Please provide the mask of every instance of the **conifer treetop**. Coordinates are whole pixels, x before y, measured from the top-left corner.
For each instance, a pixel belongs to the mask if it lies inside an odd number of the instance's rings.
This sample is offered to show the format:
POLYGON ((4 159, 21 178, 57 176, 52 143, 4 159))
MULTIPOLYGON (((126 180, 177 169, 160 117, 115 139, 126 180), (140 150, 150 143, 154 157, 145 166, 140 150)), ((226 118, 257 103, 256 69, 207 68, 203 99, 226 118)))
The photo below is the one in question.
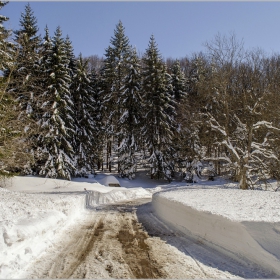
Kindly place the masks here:
POLYGON ((163 61, 158 49, 158 47, 153 34, 152 34, 149 41, 148 47, 144 55, 144 61, 146 61, 148 59, 155 62, 156 63, 163 63, 163 61))
POLYGON ((26 33, 29 38, 31 38, 35 36, 38 31, 37 22, 37 20, 35 16, 34 17, 34 12, 33 12, 29 3, 25 6, 25 12, 23 13, 21 13, 20 25, 22 29, 21 30, 16 32, 19 35, 18 33, 26 33))
POLYGON ((125 29, 121 21, 118 21, 120 22, 116 25, 116 29, 114 31, 114 37, 111 37, 110 43, 111 43, 115 58, 117 58, 121 60, 125 58, 127 55, 131 47, 129 42, 129 38, 125 35, 125 29))

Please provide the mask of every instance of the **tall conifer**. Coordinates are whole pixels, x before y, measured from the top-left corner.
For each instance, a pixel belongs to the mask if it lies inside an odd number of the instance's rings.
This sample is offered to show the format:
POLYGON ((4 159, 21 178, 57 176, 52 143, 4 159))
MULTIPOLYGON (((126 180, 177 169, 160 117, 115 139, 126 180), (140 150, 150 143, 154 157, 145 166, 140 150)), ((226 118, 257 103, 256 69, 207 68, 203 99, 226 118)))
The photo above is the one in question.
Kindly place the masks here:
POLYGON ((174 129, 175 129, 174 118, 171 113, 174 109, 171 104, 172 103, 169 91, 169 80, 167 77, 166 67, 159 53, 154 37, 151 35, 149 45, 144 55, 143 60, 144 65, 143 70, 143 89, 145 101, 145 113, 144 115, 145 123, 142 129, 144 140, 145 138, 145 144, 150 153, 149 161, 151 164, 151 178, 157 178, 164 177, 170 180, 170 176, 172 169, 172 155, 171 146, 174 129))
POLYGON ((58 177, 65 178, 70 180, 72 175, 75 173, 73 141, 75 130, 73 107, 73 102, 69 90, 70 80, 68 68, 67 69, 68 61, 66 55, 65 46, 60 27, 58 27, 52 39, 52 53, 48 60, 49 64, 49 68, 47 72, 49 73, 48 80, 48 90, 47 94, 49 98, 49 110, 45 112, 43 117, 44 121, 41 127, 47 130, 42 144, 42 151, 45 155, 46 160, 39 173, 46 176, 55 178, 58 177))
POLYGON ((129 70, 123 81, 122 92, 119 97, 117 103, 120 108, 120 117, 118 121, 118 125, 120 133, 119 137, 120 143, 118 149, 120 168, 120 172, 122 176, 127 176, 130 178, 134 177, 136 170, 138 158, 136 153, 140 151, 141 144, 140 143, 141 136, 140 132, 141 122, 141 114, 143 109, 141 91, 141 80, 140 63, 135 50, 133 50, 127 65, 129 70))
POLYGON ((39 118, 36 116, 37 106, 37 102, 40 97, 39 93, 40 91, 40 82, 39 59, 39 51, 41 39, 38 34, 37 20, 31 8, 30 4, 26 4, 24 13, 21 14, 20 25, 20 29, 14 32, 15 34, 15 41, 17 44, 17 55, 15 68, 12 73, 13 81, 11 86, 13 91, 16 95, 20 104, 22 111, 33 118, 35 121, 39 118))
MULTIPOLYGON (((105 56, 103 74, 104 72, 103 78, 104 77, 106 87, 104 90, 105 97, 104 95, 105 104, 107 111, 107 129, 108 147, 107 151, 108 155, 108 160, 111 155, 112 143, 112 139, 115 138, 117 147, 120 143, 119 136, 120 130, 118 126, 118 121, 120 117, 120 111, 121 109, 117 101, 122 91, 123 81, 128 72, 127 64, 130 54, 131 47, 130 47, 128 38, 125 34, 123 25, 120 20, 114 31, 114 35, 110 40, 111 45, 106 49, 105 56)), ((110 165, 108 169, 111 169, 110 165)))
POLYGON ((73 78, 73 82, 72 85, 75 113, 76 130, 75 135, 75 149, 77 170, 77 174, 81 175, 93 170, 94 168, 94 148, 98 148, 94 144, 97 137, 96 125, 94 117, 96 106, 93 89, 91 86, 91 81, 88 76, 87 71, 87 61, 83 61, 81 53, 77 60, 76 65, 76 73, 73 78))

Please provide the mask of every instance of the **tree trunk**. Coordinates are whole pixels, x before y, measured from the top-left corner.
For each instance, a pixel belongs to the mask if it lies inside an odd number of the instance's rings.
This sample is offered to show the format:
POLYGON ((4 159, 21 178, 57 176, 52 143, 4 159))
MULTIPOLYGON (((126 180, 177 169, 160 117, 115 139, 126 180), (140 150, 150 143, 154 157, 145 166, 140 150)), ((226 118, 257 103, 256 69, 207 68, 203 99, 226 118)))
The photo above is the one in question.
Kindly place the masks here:
POLYGON ((106 168, 109 169, 109 141, 107 141, 107 148, 106 161, 106 168))
POLYGON ((247 171, 246 168, 243 168, 240 173, 240 182, 239 180, 240 189, 246 190, 247 188, 248 190, 248 185, 247 181, 246 172, 247 171))
POLYGON ((110 139, 109 144, 109 172, 111 172, 112 165, 111 161, 112 149, 112 142, 110 139))

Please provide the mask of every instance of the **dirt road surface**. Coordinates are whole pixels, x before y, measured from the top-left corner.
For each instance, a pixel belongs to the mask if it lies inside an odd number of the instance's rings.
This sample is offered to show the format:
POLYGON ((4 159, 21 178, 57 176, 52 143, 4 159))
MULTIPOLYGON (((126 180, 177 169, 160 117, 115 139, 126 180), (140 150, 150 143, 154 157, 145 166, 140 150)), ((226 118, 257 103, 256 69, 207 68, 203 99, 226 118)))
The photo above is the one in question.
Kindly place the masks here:
POLYGON ((153 215, 150 200, 144 199, 135 201, 103 206, 88 210, 83 219, 70 226, 63 232, 59 234, 52 246, 33 263, 32 262, 26 272, 25 278, 92 278, 193 278, 251 278, 267 278, 271 276, 261 270, 246 263, 239 262, 223 255, 194 238, 189 238, 170 229, 153 215))

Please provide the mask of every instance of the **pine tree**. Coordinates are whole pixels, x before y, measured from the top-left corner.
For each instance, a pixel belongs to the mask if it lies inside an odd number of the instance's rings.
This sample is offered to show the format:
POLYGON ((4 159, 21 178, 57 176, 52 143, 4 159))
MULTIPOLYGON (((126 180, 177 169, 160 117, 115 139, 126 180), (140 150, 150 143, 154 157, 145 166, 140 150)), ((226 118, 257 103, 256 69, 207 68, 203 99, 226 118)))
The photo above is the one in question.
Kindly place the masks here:
MULTIPOLYGON (((40 98, 37 93, 40 92, 39 59, 39 51, 41 39, 37 32, 38 32, 37 21, 29 3, 25 7, 25 12, 21 14, 20 25, 21 29, 14 31, 15 35, 15 41, 17 44, 17 55, 15 68, 12 72, 13 81, 12 86, 12 90, 16 95, 20 104, 21 109, 27 116, 31 116, 35 121, 39 118, 36 116, 37 100, 40 98)), ((8 75, 12 69, 11 69, 5 74, 8 75)))
POLYGON ((40 80, 42 92, 41 97, 39 105, 39 109, 41 118, 37 122, 38 127, 38 131, 34 138, 36 138, 34 147, 34 151, 35 163, 33 169, 37 172, 35 173, 40 173, 41 167, 46 162, 47 150, 45 146, 45 137, 48 133, 48 128, 47 124, 49 120, 50 114, 49 114, 52 109, 51 107, 53 103, 53 97, 50 93, 49 89, 50 81, 50 76, 52 72, 51 65, 51 58, 53 54, 53 45, 52 40, 49 34, 49 30, 47 26, 45 28, 45 34, 42 41, 40 49, 40 65, 39 63, 40 71, 40 80))
POLYGON ((169 85, 167 77, 166 67, 163 62, 158 50, 154 37, 151 36, 148 48, 145 53, 143 59, 144 64, 143 73, 143 87, 145 102, 145 113, 144 115, 145 123, 142 129, 144 140, 145 138, 145 144, 150 153, 149 161, 151 164, 151 177, 154 178, 167 177, 170 181, 170 176, 172 169, 172 150, 171 146, 173 134, 175 129, 174 118, 170 111, 174 111, 174 107, 172 108, 172 103, 169 92, 169 85))
POLYGON ((68 62, 67 68, 69 69, 69 75, 71 79, 75 76, 77 69, 76 63, 76 59, 74 54, 74 50, 72 44, 68 35, 67 34, 65 41, 65 49, 66 55, 68 62))
MULTIPOLYGON (((120 117, 120 107, 117 102, 118 99, 121 93, 121 89, 123 85, 123 80, 126 75, 128 71, 127 64, 130 54, 130 48, 129 41, 128 37, 124 34, 124 28, 120 20, 114 31, 114 37, 112 37, 110 43, 112 44, 106 49, 105 56, 103 74, 106 86, 104 90, 104 99, 107 112, 108 121, 106 126, 108 143, 107 155, 107 163, 110 159, 112 146, 112 138, 115 137, 118 145, 120 144, 118 137, 119 133, 119 128, 117 124, 120 117)), ((111 170, 111 165, 109 165, 109 170, 111 170)))
MULTIPOLYGON (((21 14, 20 25, 20 30, 14 31, 16 44, 15 47, 15 56, 14 63, 9 66, 4 72, 5 77, 9 77, 10 81, 8 89, 9 93, 17 102, 17 107, 15 107, 19 114, 18 118, 24 123, 24 130, 27 132, 25 136, 24 142, 29 144, 30 150, 28 151, 31 155, 33 154, 32 147, 36 146, 36 144, 33 137, 37 130, 37 126, 36 122, 40 119, 38 103, 40 100, 41 92, 39 59, 40 61, 39 52, 41 38, 37 34, 38 30, 37 21, 29 4, 25 6, 25 12, 21 14)), ((31 167, 32 157, 30 163, 20 167, 20 170, 24 173, 28 173, 32 172, 31 167)))
MULTIPOLYGON (((10 70, 8 75, 1 75, 0 80, 0 176, 7 176, 7 171, 11 172, 20 171, 19 167, 25 165, 29 160, 29 155, 25 152, 26 150, 27 143, 22 140, 24 133, 24 125, 23 120, 18 118, 19 113, 15 105, 15 101, 14 96, 9 93, 7 89, 10 87, 12 79, 12 75, 16 62, 14 45, 11 41, 11 31, 6 29, 3 24, 9 20, 6 16, 0 15, 0 71, 6 73, 10 70)), ((0 1, 0 10, 9 2, 4 2, 0 1)))
POLYGON ((67 66, 69 62, 66 56, 65 46, 60 27, 58 27, 52 40, 52 52, 48 59, 48 90, 46 94, 48 97, 48 110, 46 110, 43 116, 41 126, 46 132, 44 136, 41 140, 41 151, 44 156, 45 162, 41 167, 40 174, 45 176, 54 178, 59 177, 71 180, 71 176, 75 173, 74 157, 73 142, 74 134, 76 130, 74 123, 73 102, 69 90, 69 85, 71 81, 68 73, 69 73, 67 66))
POLYGON ((171 69, 171 76, 172 90, 172 94, 174 97, 177 103, 179 103, 186 95, 186 80, 183 71, 181 71, 180 63, 179 60, 176 60, 171 69))
MULTIPOLYGON (((13 49, 14 45, 8 40, 11 34, 10 35, 11 32, 4 27, 3 23, 9 20, 9 18, 5 16, 1 15, 0 16, 0 71, 4 71, 8 67, 10 67, 14 64, 10 63, 13 61, 14 52, 13 49)), ((4 2, 0 1, 0 10, 9 2, 4 2)))
POLYGON ((127 76, 123 79, 124 86, 121 88, 122 92, 118 99, 117 103, 120 108, 120 112, 121 114, 118 122, 118 126, 120 130, 120 134, 119 138, 120 142, 118 149, 120 168, 120 173, 122 176, 126 176, 132 179, 135 175, 137 164, 137 153, 140 149, 140 138, 141 115, 143 108, 142 104, 141 87, 141 80, 140 63, 135 50, 133 50, 128 64, 129 70, 127 76))
POLYGON ((73 87, 72 85, 75 113, 76 129, 75 143, 75 147, 77 166, 77 170, 76 174, 81 175, 85 174, 94 169, 94 149, 96 148, 95 141, 97 136, 96 125, 94 117, 96 106, 93 89, 91 86, 91 81, 88 76, 87 71, 87 61, 84 62, 81 53, 76 63, 76 73, 73 79, 73 87))
POLYGON ((104 83, 105 81, 102 76, 102 73, 97 73, 96 69, 91 69, 89 74, 89 78, 91 82, 90 84, 93 91, 94 106, 94 110, 91 116, 94 121, 95 125, 94 130, 95 135, 94 142, 94 149, 92 150, 92 154, 94 158, 94 161, 97 165, 98 170, 103 169, 103 152, 106 147, 106 123, 107 125, 106 116, 106 102, 104 102, 104 95, 103 93, 106 86, 104 83))

